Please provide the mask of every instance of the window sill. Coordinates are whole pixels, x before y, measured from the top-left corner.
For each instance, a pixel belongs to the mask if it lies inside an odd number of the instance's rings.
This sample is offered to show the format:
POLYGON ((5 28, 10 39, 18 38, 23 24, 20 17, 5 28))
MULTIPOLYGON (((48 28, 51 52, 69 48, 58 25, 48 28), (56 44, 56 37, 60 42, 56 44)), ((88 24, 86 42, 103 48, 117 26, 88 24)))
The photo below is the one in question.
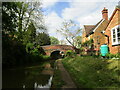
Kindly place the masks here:
POLYGON ((120 43, 116 43, 112 44, 112 46, 116 46, 120 45, 120 43))

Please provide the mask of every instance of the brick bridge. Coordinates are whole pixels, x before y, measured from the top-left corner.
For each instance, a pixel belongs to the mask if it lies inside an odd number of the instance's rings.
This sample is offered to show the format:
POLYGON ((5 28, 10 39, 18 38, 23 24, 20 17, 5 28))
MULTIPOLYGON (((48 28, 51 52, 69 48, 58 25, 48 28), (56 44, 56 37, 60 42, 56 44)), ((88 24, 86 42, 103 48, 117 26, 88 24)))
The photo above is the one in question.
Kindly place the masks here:
POLYGON ((53 53, 55 51, 60 51, 61 53, 61 51, 65 53, 66 53, 67 50, 73 50, 74 52, 74 48, 72 46, 68 45, 49 45, 45 46, 41 46, 45 52, 47 56, 48 54, 50 57, 51 53, 53 53))

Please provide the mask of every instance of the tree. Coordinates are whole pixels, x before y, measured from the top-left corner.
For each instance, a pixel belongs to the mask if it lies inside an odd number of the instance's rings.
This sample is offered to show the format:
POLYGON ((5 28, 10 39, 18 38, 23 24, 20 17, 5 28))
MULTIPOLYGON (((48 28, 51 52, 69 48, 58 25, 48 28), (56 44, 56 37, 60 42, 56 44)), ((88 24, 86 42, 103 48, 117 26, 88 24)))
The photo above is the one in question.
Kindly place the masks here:
MULTIPOLYGON (((30 59, 33 60, 29 57, 32 57, 31 54, 27 53, 25 47, 30 44, 29 43, 34 45, 34 48, 33 53, 38 53, 37 51, 39 47, 34 44, 35 42, 37 29, 39 29, 43 32, 47 31, 44 25, 42 14, 41 8, 37 8, 42 6, 40 2, 3 2, 2 5, 2 38, 3 44, 2 42, 3 50, 3 64, 6 66, 18 65, 26 62, 30 62, 29 58, 30 59), (36 23, 36 19, 38 19, 37 21, 36 23), (39 24, 38 22, 39 20, 39 24)), ((45 44, 49 44, 50 42, 50 38, 49 41, 44 42, 43 37, 41 40, 43 40, 42 42, 45 44)), ((46 35, 46 38, 50 37, 48 36, 50 35, 46 35)), ((40 36, 39 38, 41 38, 40 36)))
POLYGON ((43 17, 41 4, 43 3, 40 2, 3 2, 2 5, 2 20, 3 22, 2 27, 4 32, 12 35, 10 36, 12 37, 16 36, 17 40, 23 42, 24 34, 25 36, 27 29, 28 31, 28 28, 31 23, 32 22, 33 22, 36 29, 36 31, 41 30, 41 32, 46 32, 47 29, 46 28, 44 24, 44 22, 43 17))
POLYGON ((50 39, 49 35, 44 32, 40 33, 39 32, 37 36, 36 37, 36 44, 41 46, 46 45, 50 45, 51 43, 50 44, 50 39))
POLYGON ((62 28, 60 30, 56 30, 59 32, 63 35, 68 42, 70 44, 74 47, 76 47, 75 44, 75 38, 79 35, 81 30, 76 24, 74 24, 76 23, 71 20, 67 21, 64 21, 62 25, 62 28))
POLYGON ((55 45, 59 44, 59 40, 58 39, 54 37, 50 37, 51 45, 55 45))
POLYGON ((13 2, 3 2, 2 5, 2 33, 3 31, 6 35, 7 34, 11 35, 12 38, 16 32, 17 22, 16 24, 17 20, 17 16, 15 11, 17 10, 17 3, 13 2))
POLYGON ((44 27, 43 16, 42 12, 41 8, 42 10, 41 6, 41 2, 18 2, 17 5, 18 6, 16 12, 18 16, 17 20, 18 24, 18 39, 21 41, 23 41, 23 37, 25 33, 28 29, 28 28, 31 23, 32 22, 33 22, 36 29, 36 30, 39 29, 42 31, 45 31, 46 29, 45 25, 44 27))
POLYGON ((36 34, 36 29, 33 23, 32 21, 29 26, 27 31, 26 31, 23 39, 25 40, 23 40, 24 44, 31 43, 35 42, 36 34))
POLYGON ((62 45, 66 45, 67 44, 65 40, 60 40, 60 44, 62 45))
POLYGON ((81 46, 82 41, 82 37, 81 36, 77 36, 76 38, 75 36, 75 46, 78 48, 82 47, 81 46))

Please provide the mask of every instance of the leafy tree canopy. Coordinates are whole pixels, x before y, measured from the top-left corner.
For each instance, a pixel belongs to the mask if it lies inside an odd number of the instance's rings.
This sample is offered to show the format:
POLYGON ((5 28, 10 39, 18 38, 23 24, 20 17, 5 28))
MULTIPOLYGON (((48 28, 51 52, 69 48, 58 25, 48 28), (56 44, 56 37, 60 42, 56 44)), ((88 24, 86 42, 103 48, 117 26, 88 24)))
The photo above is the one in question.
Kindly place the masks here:
POLYGON ((59 40, 58 39, 54 37, 50 37, 51 45, 55 45, 59 44, 59 40))
POLYGON ((38 33, 38 35, 36 37, 36 44, 40 45, 41 46, 46 45, 50 45, 51 44, 49 35, 47 33, 41 32, 43 33, 38 33))

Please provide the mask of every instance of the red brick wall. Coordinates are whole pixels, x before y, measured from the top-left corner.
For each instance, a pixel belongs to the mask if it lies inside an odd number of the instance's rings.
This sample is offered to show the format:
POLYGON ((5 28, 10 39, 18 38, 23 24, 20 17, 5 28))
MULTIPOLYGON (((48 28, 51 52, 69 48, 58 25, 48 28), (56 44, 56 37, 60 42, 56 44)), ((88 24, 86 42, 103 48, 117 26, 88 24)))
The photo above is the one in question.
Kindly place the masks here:
POLYGON ((99 50, 101 45, 104 44, 105 44, 105 36, 101 33, 104 29, 105 31, 106 25, 107 27, 108 21, 106 19, 105 22, 104 20, 102 24, 101 22, 101 24, 95 31, 93 35, 94 45, 96 48, 94 48, 99 50), (99 43, 99 44, 98 45, 98 43, 99 43))
POLYGON ((45 51, 46 55, 50 55, 53 51, 59 50, 64 52, 65 54, 67 50, 74 50, 72 46, 68 45, 49 45, 47 46, 42 46, 42 47, 45 51))
POLYGON ((109 36, 109 44, 107 38, 105 40, 106 43, 108 44, 110 52, 111 53, 113 54, 120 53, 120 45, 114 46, 113 47, 112 43, 111 30, 112 28, 118 25, 120 25, 120 10, 117 10, 114 15, 106 29, 106 30, 105 34, 109 36))

